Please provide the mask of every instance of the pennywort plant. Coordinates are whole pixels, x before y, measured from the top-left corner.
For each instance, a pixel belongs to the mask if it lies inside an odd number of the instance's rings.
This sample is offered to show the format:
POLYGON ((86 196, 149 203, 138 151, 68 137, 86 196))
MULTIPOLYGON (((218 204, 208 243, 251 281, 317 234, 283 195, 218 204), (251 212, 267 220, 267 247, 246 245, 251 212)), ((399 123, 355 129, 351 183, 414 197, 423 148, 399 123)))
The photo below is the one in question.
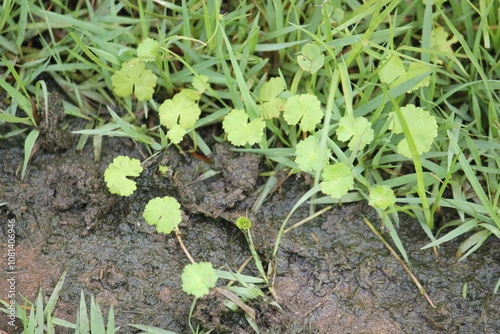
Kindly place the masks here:
MULTIPOLYGON (((312 187, 297 203, 310 205, 312 212, 316 205, 366 200, 380 213, 400 252, 405 252, 397 233, 400 211, 418 219, 433 246, 470 232, 458 253, 466 256, 492 236, 500 236, 499 204, 500 184, 498 135, 500 126, 499 70, 498 3, 419 0, 407 1, 378 1, 272 2, 259 0, 226 4, 222 2, 142 2, 136 6, 129 2, 102 1, 95 5, 85 4, 71 15, 64 15, 64 5, 58 2, 45 9, 45 3, 12 2, 0 21, 2 58, 0 84, 10 97, 10 106, 0 113, 0 122, 11 125, 4 138, 28 131, 25 156, 29 157, 38 135, 30 101, 32 95, 40 100, 37 89, 38 77, 45 72, 67 96, 65 108, 68 114, 90 121, 86 128, 73 132, 81 135, 77 146, 81 149, 92 134, 95 153, 99 151, 102 136, 124 136, 143 144, 152 153, 172 144, 186 150, 200 149, 206 156, 212 153, 206 136, 198 130, 211 125, 209 137, 232 143, 238 150, 265 155, 268 180, 259 198, 265 200, 282 169, 289 173, 308 173, 314 181, 312 187), (450 208, 458 217, 451 222, 439 222, 439 208, 450 208), (37 47, 28 43, 30 35, 44 36, 37 47), (59 36, 56 26, 69 27, 67 35, 59 36), (37 19, 42 17, 55 24, 40 25, 37 19)), ((121 181, 135 175, 122 174, 121 181)), ((111 179, 119 177, 116 169, 111 179)))
MULTIPOLYGON (((256 311, 244 303, 251 299, 265 296, 260 287, 267 287, 268 280, 261 261, 255 249, 250 231, 251 221, 245 217, 241 217, 235 222, 236 226, 242 230, 248 242, 255 263, 262 277, 253 277, 221 270, 216 270, 210 262, 196 262, 190 254, 182 240, 179 225, 182 221, 182 213, 180 203, 174 198, 169 196, 152 198, 144 207, 143 218, 150 225, 156 226, 157 233, 169 234, 174 231, 183 250, 191 263, 186 265, 181 276, 183 291, 194 297, 190 312, 189 319, 191 318, 197 299, 205 296, 214 290, 228 298, 227 305, 230 309, 235 310, 239 308, 245 312, 245 316, 252 327, 258 330, 255 320, 256 311), (231 286, 215 288, 219 278, 239 282, 242 286, 231 286)), ((130 196, 137 188, 135 182, 127 177, 138 177, 142 171, 139 160, 123 156, 118 156, 109 165, 104 174, 106 184, 110 192, 122 196, 130 196)), ((160 173, 168 171, 168 166, 160 166, 160 173)), ((189 324, 193 333, 196 332, 191 325, 190 319, 189 324)), ((140 325, 133 325, 140 329, 140 325)))
MULTIPOLYGON (((411 5, 436 15, 419 18, 420 32, 400 19, 411 13, 398 2, 392 2, 385 7, 380 2, 368 1, 347 15, 343 7, 333 8, 326 3, 311 10, 308 14, 317 17, 319 24, 306 27, 294 22, 281 23, 281 29, 265 33, 258 29, 265 11, 251 17, 245 37, 235 27, 242 23, 238 16, 217 14, 210 22, 205 22, 205 31, 185 37, 179 35, 157 38, 147 37, 129 52, 135 56, 122 63, 112 76, 113 90, 118 97, 134 97, 158 111, 159 123, 154 132, 147 130, 163 147, 172 144, 179 145, 186 134, 208 154, 210 149, 195 131, 202 126, 220 122, 223 133, 218 139, 228 141, 243 151, 260 153, 278 165, 268 164, 270 168, 309 173, 314 179, 314 191, 306 195, 311 205, 367 200, 381 215, 401 253, 408 260, 395 228, 399 222, 398 211, 406 212, 417 218, 433 244, 437 245, 435 235, 435 212, 441 206, 455 207, 465 222, 464 200, 444 200, 446 187, 453 186, 453 174, 466 172, 465 159, 450 160, 451 143, 446 131, 461 124, 468 111, 460 111, 450 103, 453 94, 465 88, 467 69, 460 60, 461 54, 454 49, 459 42, 469 57, 469 48, 449 24, 446 14, 431 3, 423 5, 417 1, 411 5), (272 71, 260 52, 277 52, 282 65, 272 71), (156 103, 155 96, 163 86, 170 93, 170 97, 156 103), (451 90, 439 82, 457 83, 451 90), (354 27, 350 23, 361 19, 365 19, 364 23, 354 27), (179 70, 172 66, 174 61, 184 69, 179 70), (444 70, 445 65, 459 75, 444 70), (344 47, 350 47, 350 52, 342 53, 344 47), (436 93, 436 87, 442 87, 442 92, 436 93)), ((481 222, 494 222, 492 230, 498 232, 495 214, 490 210, 491 219, 485 215, 481 222)), ((480 72, 480 80, 487 87, 491 80, 480 72)), ((203 17, 212 10, 217 8, 203 6, 203 17)), ((466 141, 467 135, 455 132, 455 137, 466 141)), ((488 201, 499 202, 495 191, 488 201)), ((495 107, 490 107, 488 114, 493 115, 495 107)), ((499 184, 496 175, 493 184, 499 184)))

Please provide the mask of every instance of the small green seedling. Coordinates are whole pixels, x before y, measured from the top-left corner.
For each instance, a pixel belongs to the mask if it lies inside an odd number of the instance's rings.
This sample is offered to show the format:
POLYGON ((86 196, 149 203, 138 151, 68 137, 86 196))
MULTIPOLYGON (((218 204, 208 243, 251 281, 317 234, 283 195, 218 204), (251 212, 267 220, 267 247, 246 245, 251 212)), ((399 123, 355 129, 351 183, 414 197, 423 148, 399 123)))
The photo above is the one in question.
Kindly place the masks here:
POLYGON ((159 166, 158 169, 161 174, 164 175, 168 172, 169 168, 168 166, 159 166))
POLYGON ((299 124, 301 131, 313 131, 323 118, 324 113, 321 108, 321 104, 319 100, 315 95, 309 94, 302 94, 300 95, 295 95, 289 98, 285 104, 283 116, 286 122, 290 125, 294 125, 299 124))
POLYGON ((346 195, 348 191, 354 189, 354 176, 352 168, 343 163, 336 163, 336 164, 327 166, 323 169, 322 176, 324 180, 320 184, 322 192, 334 198, 338 199, 346 195))
POLYGON ((122 64, 122 69, 113 74, 111 78, 112 79, 113 91, 118 97, 127 97, 134 93, 137 100, 142 101, 151 99, 153 95, 157 80, 157 76, 150 70, 145 68, 145 63, 137 60, 138 59, 133 59, 122 64))
POLYGON ((195 298, 199 298, 204 296, 209 293, 209 289, 215 287, 217 279, 217 275, 211 263, 207 262, 200 262, 186 265, 181 276, 182 282, 182 287, 183 291, 194 296, 195 298))
POLYGON ((251 225, 251 220, 246 217, 239 217, 236 221, 235 223, 238 228, 244 230, 250 229, 252 224, 251 225))
POLYGON ((148 224, 157 226, 157 232, 168 234, 174 230, 182 220, 180 205, 176 199, 172 197, 167 196, 162 198, 157 197, 149 201, 144 210, 143 216, 148 224))
POLYGON ((253 241, 252 235, 250 229, 252 225, 251 220, 246 217, 240 217, 236 220, 235 224, 244 234, 246 238, 248 243, 256 266, 259 271, 267 284, 268 280, 267 276, 259 256, 255 248, 253 241))
MULTIPOLYGON (((401 108, 401 113, 405 120, 406 124, 411 125, 409 129, 419 155, 430 150, 434 139, 437 135, 437 130, 438 126, 435 117, 428 112, 419 107, 411 104, 401 108)), ((393 118, 388 128, 394 133, 399 134, 403 132, 403 128, 395 112, 391 112, 388 116, 393 118)), ((398 143, 398 153, 408 158, 413 159, 412 154, 408 145, 407 139, 405 138, 398 143)))
MULTIPOLYGON (((379 74, 380 81, 386 84, 391 88, 395 87, 405 82, 429 71, 430 69, 427 65, 419 63, 411 62, 409 66, 407 71, 403 62, 400 57, 396 55, 392 55, 388 60, 382 62, 381 67, 379 74)), ((421 87, 429 86, 431 80, 429 76, 428 76, 407 92, 409 93, 421 87)))
POLYGON ((142 168, 139 160, 127 157, 128 156, 117 156, 104 172, 104 178, 110 192, 122 196, 129 196, 137 189, 135 181, 129 179, 126 177, 135 177, 139 176, 143 169, 142 168))
POLYGON ((297 57, 297 61, 302 70, 306 72, 310 72, 312 74, 316 73, 319 69, 323 66, 325 57, 323 53, 322 54, 321 49, 317 44, 307 43, 302 49, 302 54, 297 57))
POLYGON ((248 116, 244 109, 232 109, 225 117, 222 123, 224 129, 227 134, 229 140, 233 145, 242 146, 247 144, 252 145, 261 141, 264 134, 265 123, 262 119, 258 118, 248 122, 248 116))
POLYGON ((340 119, 338 129, 337 127, 336 133, 339 140, 344 142, 349 141, 348 147, 352 152, 356 149, 361 150, 368 144, 372 142, 374 138, 374 131, 371 126, 371 124, 366 118, 362 117, 357 117, 355 118, 349 115, 346 115, 340 119))
POLYGON ((396 196, 395 198, 394 191, 389 187, 385 185, 381 186, 377 186, 371 189, 369 196, 369 203, 372 207, 377 208, 384 210, 394 205, 396 201, 396 196))

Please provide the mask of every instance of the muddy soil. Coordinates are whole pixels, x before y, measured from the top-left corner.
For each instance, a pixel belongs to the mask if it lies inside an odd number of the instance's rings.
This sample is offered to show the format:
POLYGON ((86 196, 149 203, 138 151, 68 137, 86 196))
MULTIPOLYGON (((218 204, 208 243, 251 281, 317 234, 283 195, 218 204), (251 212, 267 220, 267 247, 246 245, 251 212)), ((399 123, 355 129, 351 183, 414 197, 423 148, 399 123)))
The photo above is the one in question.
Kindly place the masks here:
MULTIPOLYGON (((188 316, 192 298, 180 290, 182 268, 189 263, 174 235, 160 235, 142 219, 142 212, 149 199, 158 196, 174 196, 182 205, 184 220, 181 226, 183 242, 197 261, 209 261, 217 268, 236 271, 251 254, 245 237, 232 222, 238 217, 247 215, 253 222, 252 230, 257 251, 265 263, 269 258, 281 223, 295 203, 308 188, 303 177, 291 177, 269 198, 258 212, 250 213, 264 179, 257 176, 265 167, 258 156, 232 152, 229 146, 218 144, 213 147, 214 154, 205 161, 173 149, 161 153, 144 164, 145 170, 138 179, 138 190, 128 198, 111 195, 104 184, 102 171, 119 154, 142 159, 136 145, 127 139, 104 138, 102 158, 99 163, 94 162, 91 145, 78 152, 72 147, 42 147, 33 157, 24 181, 15 173, 23 160, 22 139, 18 137, 0 141, 0 202, 5 202, 0 211, 2 249, 6 252, 8 221, 14 219, 16 232, 17 292, 33 302, 40 285, 47 297, 64 270, 68 272, 57 310, 58 317, 74 323, 81 290, 88 297, 94 295, 106 314, 110 305, 114 306, 116 322, 122 333, 137 333, 126 325, 134 323, 158 327, 180 333, 189 333, 188 316), (216 175, 203 181, 199 178, 207 170, 219 171, 216 175), (170 166, 166 174, 159 173, 159 166, 170 166)), ((337 207, 287 234, 281 244, 274 288, 276 300, 271 295, 247 302, 257 313, 256 322, 263 333, 500 333, 500 300, 492 292, 499 276, 500 244, 496 238, 490 238, 479 250, 464 261, 458 261, 454 254, 461 240, 451 242, 439 249, 440 263, 431 250, 420 250, 428 241, 416 220, 401 217, 400 235, 410 256, 412 269, 436 305, 435 309, 428 304, 401 266, 363 222, 362 214, 378 225, 378 219, 365 202, 337 207), (463 284, 468 283, 467 296, 462 297, 463 284), (282 310, 273 305, 276 301, 282 310)), ((216 333, 253 333, 242 312, 228 310, 225 298, 214 292, 198 301, 191 323, 216 333)), ((21 332, 7 324, 7 318, 0 314, 0 329, 12 333, 21 332)), ((308 207, 304 205, 293 217, 292 224, 308 216, 308 207)), ((4 278, 0 282, 0 298, 7 300, 8 282, 4 278)), ((256 268, 251 262, 242 273, 258 276, 256 268)), ((70 333, 61 327, 56 333, 70 333)), ((219 279, 219 286, 228 283, 219 279)))

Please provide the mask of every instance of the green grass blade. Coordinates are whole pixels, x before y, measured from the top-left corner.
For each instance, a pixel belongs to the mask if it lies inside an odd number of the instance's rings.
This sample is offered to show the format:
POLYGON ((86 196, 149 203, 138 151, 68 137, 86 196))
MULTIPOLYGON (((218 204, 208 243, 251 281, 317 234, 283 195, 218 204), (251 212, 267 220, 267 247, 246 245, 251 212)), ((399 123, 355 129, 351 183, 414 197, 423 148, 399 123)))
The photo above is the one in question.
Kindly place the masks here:
POLYGON ((443 243, 451 240, 467 232, 476 227, 477 227, 477 220, 473 219, 461 225, 453 230, 442 237, 433 242, 432 242, 421 248, 422 249, 426 249, 432 247, 437 246, 443 243))
POLYGON ((74 334, 89 334, 90 328, 89 320, 87 312, 87 308, 83 291, 82 289, 81 294, 80 303, 78 312, 77 323, 76 322, 78 332, 74 334))
POLYGON ((484 230, 479 231, 474 234, 467 239, 462 243, 457 251, 457 256, 459 256, 461 261, 466 258, 480 247, 489 237, 493 233, 485 228, 484 230))
POLYGON ((219 30, 225 43, 227 49, 234 74, 236 78, 236 82, 239 88, 239 93, 240 93, 246 108, 246 112, 247 112, 251 121, 258 117, 259 113, 258 108, 254 100, 251 98, 249 89, 243 75, 242 70, 239 65, 230 42, 227 36, 224 32, 224 25, 221 20, 219 23, 219 30))
POLYGON ((421 160, 416 147, 415 141, 410 130, 410 128, 405 119, 399 107, 396 107, 395 111, 403 129, 404 135, 407 140, 409 148, 411 152, 415 169, 415 173, 417 178, 417 192, 422 201, 422 209, 424 213, 425 221, 430 230, 434 230, 434 218, 432 217, 425 190, 424 174, 422 168, 421 160))
MULTIPOLYGON (((467 177, 467 179, 471 185, 475 192, 481 203, 486 209, 490 216, 494 221, 497 227, 500 228, 500 220, 498 216, 497 209, 493 206, 491 201, 486 194, 470 164, 465 157, 454 137, 450 131, 447 131, 448 137, 450 139, 450 143, 454 148, 455 152, 457 152, 459 164, 462 169, 467 177)), ((470 150, 478 150, 474 147, 469 147, 470 150)))
POLYGON ((105 326, 104 321, 101 310, 99 304, 95 302, 93 295, 91 295, 90 310, 90 323, 91 333, 94 334, 105 334, 105 326))
POLYGON ((140 332, 140 334, 178 334, 176 333, 171 331, 165 330, 159 328, 148 326, 137 324, 129 324, 128 326, 142 330, 144 332, 140 332))
POLYGON ((24 149, 24 158, 21 176, 21 179, 24 179, 25 174, 27 167, 28 164, 31 157, 31 154, 37 138, 38 138, 39 134, 39 130, 37 129, 33 129, 28 135, 25 140, 24 149))
POLYGON ((109 311, 108 315, 107 328, 106 334, 115 334, 117 329, 116 330, 115 325, 114 310, 113 305, 111 305, 109 311))
POLYGON ((64 282, 66 274, 66 269, 61 276, 52 292, 50 297, 45 307, 44 312, 45 316, 52 314, 53 310, 54 310, 61 291, 64 284, 64 282))
POLYGON ((278 233, 278 235, 276 239, 275 245, 272 256, 273 260, 275 260, 279 247, 281 239, 284 233, 284 230, 288 221, 296 210, 311 197, 313 196, 321 190, 320 185, 318 184, 305 193, 297 202, 293 207, 283 222, 278 233))
POLYGON ((40 288, 36 303, 36 310, 34 311, 35 315, 34 324, 35 322, 35 329, 34 334, 39 334, 37 333, 43 334, 44 324, 43 300, 43 296, 42 289, 40 288))

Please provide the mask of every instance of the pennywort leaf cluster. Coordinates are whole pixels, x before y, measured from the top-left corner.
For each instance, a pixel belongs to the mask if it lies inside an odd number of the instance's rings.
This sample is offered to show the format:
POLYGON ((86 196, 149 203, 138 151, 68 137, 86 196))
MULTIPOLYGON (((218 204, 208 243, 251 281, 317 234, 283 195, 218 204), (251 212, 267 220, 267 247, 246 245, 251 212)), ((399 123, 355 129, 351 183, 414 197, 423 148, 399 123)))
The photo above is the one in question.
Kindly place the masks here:
MULTIPOLYGON (((178 226, 182 220, 182 214, 180 204, 175 198, 169 196, 152 198, 144 207, 143 217, 148 224, 156 227, 158 233, 168 234, 175 230, 178 232, 178 226)), ((123 196, 130 196, 137 188, 135 182, 126 177, 138 177, 143 170, 140 164, 139 160, 130 158, 125 156, 117 156, 106 170, 104 175, 107 186, 111 193, 123 196)), ((213 288, 218 278, 212 264, 208 262, 200 262, 186 265, 181 278, 183 291, 194 296, 195 298, 199 298, 208 294, 210 288, 213 288)), ((167 166, 160 166, 160 172, 166 172, 167 166)))

